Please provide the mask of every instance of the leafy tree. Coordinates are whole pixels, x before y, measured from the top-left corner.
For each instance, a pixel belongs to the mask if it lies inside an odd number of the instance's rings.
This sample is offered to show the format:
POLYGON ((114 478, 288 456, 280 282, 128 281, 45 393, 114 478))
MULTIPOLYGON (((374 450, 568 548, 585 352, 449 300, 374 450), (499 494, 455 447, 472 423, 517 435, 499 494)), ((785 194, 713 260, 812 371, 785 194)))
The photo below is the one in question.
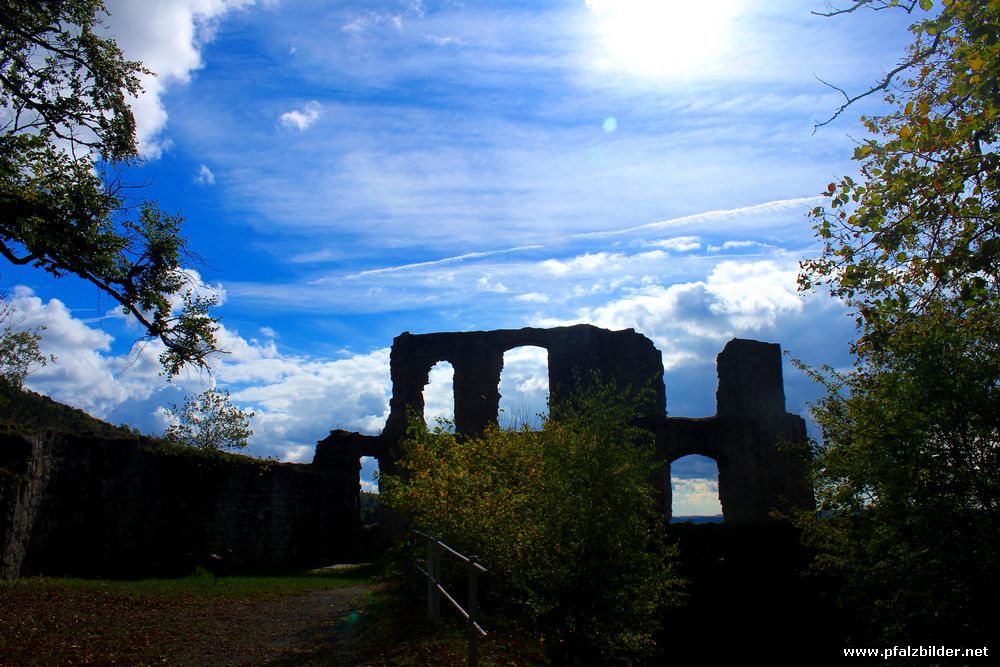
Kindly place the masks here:
POLYGON ((31 371, 46 364, 53 357, 46 357, 39 349, 40 329, 25 329, 19 326, 14 308, 0 297, 0 395, 21 390, 24 380, 31 371))
POLYGON ((198 395, 185 398, 183 407, 179 409, 176 404, 167 410, 168 415, 174 420, 165 433, 166 439, 185 445, 207 450, 228 450, 245 448, 252 433, 250 423, 255 413, 249 410, 241 410, 232 404, 229 390, 222 391, 212 388, 198 395))
POLYGON ((1 0, 0 13, 0 255, 16 265, 33 265, 57 277, 73 274, 97 286, 144 326, 150 339, 160 339, 166 347, 160 358, 166 372, 173 377, 186 362, 203 368, 215 347, 216 320, 207 314, 216 301, 197 295, 181 263, 190 258, 180 233, 181 218, 161 212, 154 202, 130 203, 116 174, 139 157, 133 115, 127 101, 141 92, 139 76, 148 72, 140 63, 126 60, 114 41, 96 34, 106 11, 101 0, 61 0, 57 2, 1 0))
POLYGON ((853 370, 821 378, 829 392, 812 411, 824 436, 816 457, 817 497, 826 518, 804 517, 805 534, 819 550, 817 567, 842 576, 841 602, 863 618, 858 631, 898 643, 926 639, 976 642, 991 636, 1000 621, 995 603, 1000 587, 1000 313, 998 306, 998 157, 996 151, 1000 118, 1000 1, 950 0, 935 14, 931 1, 857 0, 845 10, 898 8, 923 12, 911 28, 915 38, 904 60, 870 91, 846 100, 844 108, 863 95, 884 90, 887 113, 862 119, 870 134, 854 151, 861 177, 844 177, 826 188, 829 204, 811 211, 824 247, 820 257, 803 262, 800 284, 805 290, 825 284, 855 312, 859 329, 853 370))
MULTIPOLYGON (((915 39, 904 62, 868 93, 885 88, 888 114, 861 118, 870 135, 853 151, 860 168, 860 180, 845 177, 827 187, 830 204, 811 211, 824 246, 820 257, 804 262, 800 283, 805 290, 824 283, 856 309, 862 332, 857 351, 863 355, 871 344, 874 352, 900 321, 919 314, 934 300, 952 301, 971 311, 991 308, 998 296, 997 272, 1000 255, 997 190, 1000 185, 1000 156, 996 151, 1000 121, 1000 57, 997 52, 997 34, 1000 29, 1000 3, 969 0, 949 0, 940 14, 922 19, 912 26, 915 39)), ((914 11, 916 3, 887 2, 857 1, 854 6, 903 6, 914 11)), ((922 0, 919 6, 930 9, 931 2, 922 0)))
POLYGON ((475 553, 490 570, 490 587, 497 588, 544 633, 548 647, 561 659, 602 656, 605 661, 651 652, 660 608, 672 601, 672 586, 678 584, 672 567, 673 550, 664 543, 663 517, 656 509, 649 476, 654 466, 651 433, 637 427, 620 394, 599 388, 562 413, 559 421, 545 420, 540 431, 490 428, 481 437, 461 438, 444 422, 432 431, 415 419, 404 444, 399 476, 382 475, 380 502, 466 553, 475 553))
POLYGON ((823 517, 804 517, 807 538, 820 552, 815 564, 822 575, 839 577, 836 590, 842 604, 859 620, 857 640, 911 641, 934 636, 936 641, 978 642, 992 635, 1000 619, 995 602, 1000 591, 1000 402, 998 337, 987 338, 936 308, 932 319, 924 321, 907 344, 895 343, 891 361, 825 380, 829 393, 812 411, 824 438, 817 459, 817 498, 823 517))

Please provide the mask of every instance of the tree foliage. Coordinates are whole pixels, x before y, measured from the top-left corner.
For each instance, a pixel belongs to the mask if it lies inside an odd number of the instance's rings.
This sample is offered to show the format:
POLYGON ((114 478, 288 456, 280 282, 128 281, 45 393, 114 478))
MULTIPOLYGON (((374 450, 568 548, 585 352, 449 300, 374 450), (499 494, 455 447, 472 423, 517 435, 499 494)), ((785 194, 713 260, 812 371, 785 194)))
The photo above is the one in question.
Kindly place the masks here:
POLYGON ((677 581, 672 569, 672 550, 664 543, 663 515, 656 511, 649 475, 654 467, 651 434, 636 427, 621 395, 602 388, 582 399, 557 421, 545 420, 540 431, 490 428, 480 437, 463 438, 454 434, 446 423, 429 432, 420 420, 413 422, 403 447, 401 475, 380 477, 381 502, 465 553, 475 553, 490 570, 490 587, 502 589, 509 600, 541 629, 555 654, 615 657, 640 655, 651 650, 659 609, 668 604, 677 581))
POLYGON ((817 496, 824 518, 805 518, 806 534, 819 550, 818 568, 842 576, 841 602, 861 617, 867 640, 916 641, 926 638, 972 642, 990 637, 1000 620, 994 601, 1000 590, 1000 319, 998 304, 998 123, 1000 119, 1000 0, 948 0, 937 12, 930 1, 910 2, 857 0, 845 10, 902 8, 921 13, 911 29, 915 37, 905 59, 869 92, 884 91, 887 112, 862 119, 869 134, 853 152, 861 176, 842 178, 825 189, 830 203, 811 212, 824 249, 820 257, 803 262, 800 284, 805 290, 825 284, 854 311, 859 328, 854 369, 821 377, 829 393, 812 410, 824 437, 816 456, 817 496))
POLYGON ((141 92, 140 75, 147 72, 139 62, 126 60, 114 41, 97 33, 105 11, 102 0, 62 0, 58 2, 0 1, 0 255, 15 264, 36 266, 57 277, 73 274, 99 287, 145 327, 148 337, 158 339, 166 346, 160 360, 171 377, 187 362, 203 368, 215 347, 216 320, 207 315, 215 300, 199 296, 182 264, 190 258, 180 232, 181 218, 161 212, 154 202, 130 203, 116 173, 139 157, 134 116, 127 102, 141 92))
POLYGON ((880 366, 823 379, 829 392, 812 410, 824 439, 816 460, 817 498, 822 515, 805 517, 806 538, 818 549, 817 571, 838 579, 835 590, 841 604, 858 620, 856 642, 919 640, 922 636, 970 643, 987 639, 1000 622, 996 601, 1000 591, 1000 411, 1000 357, 997 336, 985 337, 936 309, 906 344, 895 342, 890 360, 880 366))
POLYGON ((242 410, 232 404, 229 391, 212 388, 198 395, 185 398, 183 408, 173 404, 167 412, 174 422, 167 428, 165 439, 181 444, 206 450, 231 450, 245 448, 248 444, 248 439, 253 433, 250 423, 255 413, 249 410, 242 410))
MULTIPOLYGON (((1000 157, 996 151, 1000 121, 1000 60, 997 36, 1000 26, 1000 1, 950 0, 939 14, 922 19, 911 27, 915 37, 902 64, 883 82, 889 113, 861 118, 870 135, 855 149, 854 158, 859 163, 860 179, 847 176, 827 186, 828 205, 812 210, 817 232, 824 244, 821 257, 804 262, 799 284, 805 289, 828 283, 834 294, 855 307, 862 330, 858 351, 864 355, 870 342, 877 347, 900 321, 921 313, 930 301, 949 301, 968 309, 989 309, 998 299, 997 271, 1000 252, 997 225, 1000 157)), ((875 3, 858 1, 856 7, 875 3)))
POLYGON ((39 346, 40 336, 40 329, 26 329, 20 326, 15 309, 0 297, 0 394, 7 394, 21 390, 25 378, 34 370, 46 364, 53 357, 48 357, 42 353, 39 346))

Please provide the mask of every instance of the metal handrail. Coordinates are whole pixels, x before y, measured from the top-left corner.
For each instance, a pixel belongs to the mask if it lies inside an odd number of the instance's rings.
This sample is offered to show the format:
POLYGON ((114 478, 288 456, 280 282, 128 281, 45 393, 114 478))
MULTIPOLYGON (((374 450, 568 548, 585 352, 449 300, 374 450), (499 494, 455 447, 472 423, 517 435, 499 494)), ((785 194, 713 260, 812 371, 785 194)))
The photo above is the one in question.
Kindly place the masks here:
POLYGON ((444 596, 466 620, 469 640, 468 666, 475 667, 478 663, 478 637, 487 637, 487 632, 477 623, 477 578, 479 573, 488 573, 487 569, 476 561, 476 556, 465 556, 432 535, 411 528, 414 533, 426 539, 428 544, 427 557, 427 569, 417 566, 428 580, 428 617, 435 623, 440 620, 440 596, 444 596), (468 564, 469 582, 469 591, 468 610, 464 609, 447 591, 441 584, 441 548, 468 564))
MULTIPOLYGON (((468 622, 470 618, 469 613, 454 599, 440 583, 435 583, 436 590, 445 597, 468 622)), ((476 622, 472 620, 472 624, 479 634, 483 637, 487 636, 487 632, 476 622)), ((423 568, 418 565, 417 569, 421 571, 427 578, 433 580, 433 577, 423 568)), ((480 565, 476 564, 477 568, 484 572, 487 570, 480 565)), ((445 546, 442 542, 441 546, 445 546)))

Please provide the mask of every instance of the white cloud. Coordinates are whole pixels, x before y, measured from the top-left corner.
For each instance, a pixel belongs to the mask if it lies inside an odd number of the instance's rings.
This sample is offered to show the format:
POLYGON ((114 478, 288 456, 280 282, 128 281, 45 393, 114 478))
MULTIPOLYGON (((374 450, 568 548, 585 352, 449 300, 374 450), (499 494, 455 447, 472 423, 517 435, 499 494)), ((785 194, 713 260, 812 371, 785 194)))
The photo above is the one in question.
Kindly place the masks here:
POLYGON ((149 381, 156 378, 159 368, 157 359, 159 348, 156 344, 135 347, 126 357, 110 357, 112 336, 79 320, 58 298, 43 302, 30 288, 19 286, 14 289, 10 302, 25 328, 42 327, 40 347, 43 354, 55 356, 56 360, 27 377, 26 386, 102 418, 117 405, 131 396, 146 398, 156 389, 149 381))
POLYGON ((217 334, 219 345, 228 353, 216 359, 213 377, 180 375, 171 385, 162 377, 158 357, 163 346, 157 341, 136 344, 125 354, 115 354, 112 349, 113 336, 78 318, 58 298, 44 302, 27 287, 17 286, 9 302, 25 327, 44 326, 40 346, 43 353, 55 355, 57 359, 28 377, 27 386, 54 399, 82 409, 100 418, 124 419, 149 430, 165 427, 163 406, 178 402, 183 391, 195 393, 214 383, 231 389, 235 404, 256 411, 253 423, 254 434, 250 441, 250 454, 302 461, 312 456, 313 444, 335 427, 375 434, 380 431, 389 413, 389 348, 327 362, 281 353, 272 338, 262 344, 242 338, 237 332, 221 326, 217 334))
POLYGON ((306 264, 324 262, 343 258, 345 253, 324 248, 325 249, 315 250, 307 252, 297 253, 289 257, 288 261, 295 264, 306 264))
POLYGON ((666 239, 662 239, 643 243, 644 246, 649 246, 661 248, 666 251, 679 252, 686 252, 699 249, 702 245, 698 236, 681 236, 666 239))
POLYGON ((821 202, 823 198, 818 196, 769 201, 758 204, 729 209, 723 209, 704 212, 621 229, 591 232, 576 234, 571 238, 598 238, 622 235, 708 223, 718 223, 761 214, 775 213, 793 210, 804 210, 821 202))
POLYGON ((421 269, 443 265, 463 262, 467 260, 511 253, 516 253, 540 248, 540 245, 529 245, 497 250, 470 252, 459 255, 439 259, 366 270, 347 277, 356 278, 379 274, 421 269))
MULTIPOLYGON (((525 316, 531 326, 548 327, 587 323, 613 330, 632 328, 650 338, 661 352, 666 373, 667 402, 671 414, 693 416, 715 414, 715 358, 729 339, 739 337, 781 343, 782 349, 812 364, 847 363, 848 342, 855 336, 853 322, 843 305, 820 294, 799 294, 796 288, 797 262, 792 255, 774 251, 770 259, 753 261, 697 257, 685 258, 681 274, 664 273, 599 292, 581 294, 571 300, 554 296, 566 292, 560 282, 549 293, 553 298, 545 308, 525 316), (706 272, 699 278, 699 269, 706 272)), ((819 388, 786 363, 785 376, 788 411, 805 415, 807 402, 819 396, 819 388)))
POLYGON ((378 469, 378 460, 372 457, 361 457, 360 461, 361 465, 361 490, 368 492, 378 492, 377 480, 372 480, 373 475, 378 469))
POLYGON ((174 271, 182 281, 182 289, 168 297, 171 306, 174 311, 180 311, 183 306, 184 298, 189 292, 194 297, 215 301, 216 305, 221 305, 225 303, 227 295, 221 284, 210 284, 203 281, 198 271, 190 268, 181 268, 174 271))
POLYGON ((451 45, 456 46, 461 46, 465 44, 463 40, 453 36, 442 36, 427 34, 426 39, 437 46, 442 47, 451 45))
POLYGON ((720 245, 709 245, 706 249, 710 252, 715 252, 727 250, 758 247, 767 249, 769 245, 761 243, 757 241, 747 240, 734 240, 732 241, 726 241, 720 245))
POLYGON ((539 265, 554 276, 563 276, 571 274, 606 272, 615 270, 621 266, 622 261, 626 259, 625 255, 621 253, 598 252, 593 254, 589 252, 566 261, 551 259, 542 261, 539 265))
POLYGON ((502 283, 498 281, 496 282, 491 281, 490 276, 481 276, 476 283, 478 289, 482 291, 497 292, 503 293, 509 291, 507 287, 502 283))
POLYGON ((722 513, 717 481, 706 479, 687 479, 671 477, 672 491, 672 516, 712 516, 722 513))
POLYGON ((279 123, 286 128, 303 131, 315 123, 318 119, 322 108, 319 102, 313 100, 306 103, 302 110, 294 110, 282 113, 279 119, 279 123))
POLYGON ((451 363, 446 361, 436 363, 430 370, 428 383, 424 389, 424 420, 430 426, 434 426, 437 419, 454 420, 454 369, 451 363))
POLYGON ((706 280, 667 286, 655 285, 637 290, 631 295, 585 312, 587 316, 610 328, 636 327, 644 331, 661 332, 680 329, 692 335, 725 338, 740 332, 762 328, 773 323, 779 313, 801 311, 803 301, 796 288, 796 271, 790 267, 780 267, 772 260, 757 262, 724 261, 714 267, 706 280))
MULTIPOLYGON (((721 259, 704 251, 708 238, 688 235, 651 241, 660 247, 648 249, 650 243, 639 239, 612 244, 583 242, 520 246, 497 250, 473 251, 437 259, 368 269, 308 276, 299 284, 234 283, 229 286, 243 298, 274 302, 305 309, 334 308, 351 312, 393 312, 416 303, 462 304, 482 310, 489 293, 508 293, 507 305, 552 304, 541 317, 567 320, 568 314, 561 311, 560 305, 595 308, 615 296, 623 298, 645 293, 659 286, 703 281, 721 259)), ((792 271, 790 257, 799 255, 800 240, 792 229, 784 236, 791 249, 759 242, 755 258, 770 258, 792 271)), ((796 215, 780 215, 776 224, 794 227, 796 215)), ((775 222, 754 220, 768 226, 768 235, 773 232, 775 222)), ((747 230, 721 229, 721 233, 743 233, 747 230)), ((754 224, 740 220, 738 225, 751 228, 754 224)), ((316 259, 328 256, 319 249, 316 259)), ((725 234, 715 243, 724 245, 725 234)), ((333 266, 348 263, 342 259, 333 266)))
POLYGON ((131 0, 110 0, 106 3, 110 14, 107 24, 110 34, 129 59, 138 60, 155 74, 140 77, 144 92, 137 98, 130 101, 137 123, 137 134, 142 154, 148 158, 158 158, 171 143, 163 135, 169 118, 162 99, 169 86, 186 84, 194 72, 203 66, 202 49, 214 36, 214 25, 229 12, 253 4, 256 0, 146 0, 142 2, 131 0))
POLYGON ((708 279, 708 290, 715 299, 709 307, 711 312, 728 318, 738 330, 757 330, 773 324, 780 313, 799 312, 803 306, 803 298, 797 291, 797 266, 780 267, 772 260, 757 262, 723 261, 714 268, 708 279))
POLYGON ((379 433, 388 417, 390 384, 388 348, 333 361, 321 361, 279 354, 271 343, 264 348, 246 345, 241 356, 221 365, 218 372, 219 380, 243 387, 233 392, 234 399, 253 407, 257 413, 253 425, 255 433, 250 445, 258 452, 298 461, 312 452, 312 444, 326 436, 329 431, 338 428, 372 434, 379 433))
POLYGON ((341 27, 341 31, 352 35, 358 37, 382 26, 391 26, 397 31, 401 29, 403 24, 402 16, 398 14, 383 14, 374 12, 370 12, 365 14, 353 16, 345 23, 341 27))
POLYGON ((195 178, 195 182, 202 185, 215 185, 215 177, 213 173, 206 164, 201 164, 199 167, 198 172, 195 178))
POLYGON ((539 427, 537 415, 547 412, 547 402, 549 389, 548 356, 546 349, 533 346, 522 346, 504 352, 499 389, 501 396, 499 404, 499 421, 501 426, 519 427, 525 424, 539 427))

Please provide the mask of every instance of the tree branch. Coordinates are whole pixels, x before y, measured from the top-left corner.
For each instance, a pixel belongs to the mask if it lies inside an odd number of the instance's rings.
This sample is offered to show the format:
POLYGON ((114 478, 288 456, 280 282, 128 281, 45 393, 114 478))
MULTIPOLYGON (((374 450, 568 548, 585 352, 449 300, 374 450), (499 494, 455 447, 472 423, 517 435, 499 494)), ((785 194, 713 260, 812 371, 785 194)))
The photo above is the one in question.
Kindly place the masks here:
POLYGON ((19 257, 13 253, 3 241, 0 241, 0 252, 7 260, 16 265, 26 265, 39 258, 38 254, 30 254, 24 257, 19 257))
POLYGON ((852 104, 881 90, 887 90, 897 75, 921 62, 937 51, 941 40, 941 33, 937 33, 932 44, 909 59, 901 63, 887 73, 879 83, 860 94, 850 97, 844 90, 825 81, 814 74, 815 78, 825 85, 841 93, 847 99, 842 105, 838 107, 832 116, 825 121, 814 124, 813 134, 820 128, 830 123, 841 115, 852 104))
POLYGON ((910 0, 908 5, 903 2, 886 2, 886 0, 852 0, 855 4, 850 7, 842 9, 834 9, 831 3, 827 3, 828 12, 823 12, 811 11, 811 14, 824 17, 831 17, 851 13, 863 7, 869 7, 874 11, 881 11, 886 9, 895 8, 901 9, 908 13, 912 13, 916 6, 918 0, 910 0))

